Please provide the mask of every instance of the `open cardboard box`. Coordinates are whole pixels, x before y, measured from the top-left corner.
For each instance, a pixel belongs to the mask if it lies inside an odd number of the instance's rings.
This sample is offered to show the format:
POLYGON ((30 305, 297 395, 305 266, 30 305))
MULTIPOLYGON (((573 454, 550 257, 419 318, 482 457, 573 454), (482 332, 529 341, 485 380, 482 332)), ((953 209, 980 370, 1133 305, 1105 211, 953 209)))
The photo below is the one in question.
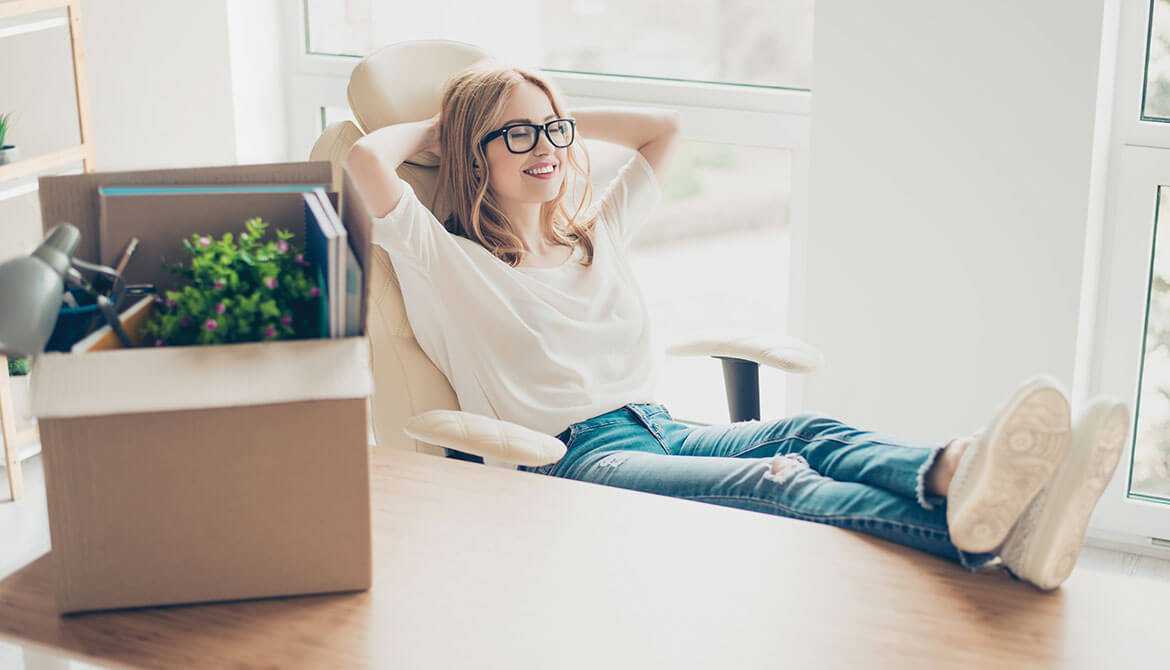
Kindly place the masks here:
MULTIPOLYGON (((372 581, 366 400, 372 389, 364 305, 361 337, 206 346, 105 349, 91 345, 103 337, 89 338, 70 354, 48 353, 35 359, 33 378, 33 407, 40 424, 59 612, 70 612, 368 589, 372 581)), ((318 162, 41 177, 40 192, 44 229, 66 220, 81 229, 80 259, 96 253, 97 187, 105 185, 333 183, 330 163, 318 162)), ((345 174, 341 174, 341 216, 364 269, 372 218, 345 174)), ((122 316, 132 330, 130 310, 122 316)))

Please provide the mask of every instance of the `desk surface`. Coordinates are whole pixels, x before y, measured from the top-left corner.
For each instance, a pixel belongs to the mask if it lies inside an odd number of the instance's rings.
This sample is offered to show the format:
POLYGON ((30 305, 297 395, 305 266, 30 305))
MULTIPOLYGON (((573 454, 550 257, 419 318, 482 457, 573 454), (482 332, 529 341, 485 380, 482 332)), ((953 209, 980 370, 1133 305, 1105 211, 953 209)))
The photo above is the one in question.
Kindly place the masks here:
POLYGON ((60 617, 54 611, 50 563, 44 555, 0 583, 0 638, 111 666, 174 668, 261 665, 266 667, 473 668, 950 667, 1135 667, 1170 659, 1170 640, 1165 628, 1170 585, 1079 570, 1057 592, 1044 594, 1000 574, 973 574, 927 554, 850 531, 756 513, 381 448, 373 456, 374 585, 368 592, 121 611, 60 617))

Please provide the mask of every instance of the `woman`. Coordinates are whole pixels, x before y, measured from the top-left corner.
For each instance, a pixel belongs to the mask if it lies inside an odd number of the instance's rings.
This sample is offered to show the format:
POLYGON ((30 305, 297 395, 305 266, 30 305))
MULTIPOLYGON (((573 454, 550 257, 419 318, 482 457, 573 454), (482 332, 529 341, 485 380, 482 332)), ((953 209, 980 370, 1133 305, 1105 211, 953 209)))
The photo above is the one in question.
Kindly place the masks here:
POLYGON ((880 435, 815 415, 696 428, 674 421, 666 408, 654 402, 654 370, 646 306, 628 264, 624 245, 660 199, 660 183, 679 138, 679 114, 660 110, 596 108, 567 112, 547 82, 525 70, 482 63, 448 81, 438 116, 379 129, 358 141, 347 158, 348 167, 377 219, 372 240, 387 249, 400 281, 407 312, 419 344, 452 384, 463 410, 511 421, 557 437, 568 445, 561 461, 527 471, 804 519, 869 533, 951 559, 973 571, 994 563, 1043 589, 1055 588, 1067 577, 1079 553, 1090 514, 1117 464, 1129 422, 1125 406, 1105 398, 1092 403, 1070 430, 1068 398, 1053 381, 1039 376, 1018 387, 981 433, 935 445, 880 435), (407 158, 426 149, 441 155, 438 191, 451 199, 454 212, 442 225, 394 171, 407 158), (594 204, 588 185, 588 162, 579 142, 582 135, 635 149, 634 155, 594 204))

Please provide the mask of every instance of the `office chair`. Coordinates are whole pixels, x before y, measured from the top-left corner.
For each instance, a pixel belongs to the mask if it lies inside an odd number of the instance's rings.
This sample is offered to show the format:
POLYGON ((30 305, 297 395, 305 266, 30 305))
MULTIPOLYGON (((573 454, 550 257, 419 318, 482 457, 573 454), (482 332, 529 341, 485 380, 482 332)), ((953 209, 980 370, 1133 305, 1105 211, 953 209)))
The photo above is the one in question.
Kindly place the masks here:
MULTIPOLYGON (((401 288, 387 252, 376 245, 370 252, 368 325, 375 388, 370 407, 376 445, 476 461, 497 467, 536 466, 558 461, 565 454, 565 445, 554 437, 509 422, 461 411, 451 384, 418 345, 406 314, 401 288)), ((337 175, 351 146, 366 133, 391 124, 426 119, 437 113, 446 80, 489 54, 470 44, 439 40, 421 40, 391 44, 367 56, 353 69, 346 93, 357 126, 349 120, 329 125, 316 142, 309 159, 332 161, 337 175)), ((821 353, 793 338, 732 334, 726 336, 695 338, 667 348, 667 354, 712 356, 722 361, 731 421, 759 419, 759 364, 791 372, 807 372, 822 364, 821 353)), ((398 170, 399 176, 410 184, 423 204, 436 203, 432 210, 441 222, 451 210, 442 195, 434 201, 438 161, 436 155, 424 152, 409 159, 398 170)))

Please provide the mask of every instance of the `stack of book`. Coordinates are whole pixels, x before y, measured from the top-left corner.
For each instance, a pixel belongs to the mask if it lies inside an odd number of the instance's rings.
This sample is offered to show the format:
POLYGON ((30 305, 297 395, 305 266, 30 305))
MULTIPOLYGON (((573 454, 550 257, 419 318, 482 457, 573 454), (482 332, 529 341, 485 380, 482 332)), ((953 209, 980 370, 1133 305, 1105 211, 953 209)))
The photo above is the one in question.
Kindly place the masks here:
POLYGON ((362 272, 356 255, 348 242, 348 234, 324 188, 317 188, 303 195, 305 206, 305 227, 307 259, 318 272, 318 283, 325 286, 323 293, 326 297, 327 312, 322 315, 323 331, 327 329, 328 337, 354 336, 360 332, 362 272))
POLYGON ((195 233, 218 239, 226 233, 240 234, 247 220, 259 217, 273 228, 293 232, 293 243, 305 248, 310 272, 315 273, 322 293, 320 337, 348 337, 360 334, 361 305, 363 285, 362 269, 337 212, 337 193, 329 192, 323 184, 293 185, 191 186, 110 186, 98 188, 99 206, 98 239, 100 261, 106 266, 122 265, 128 283, 154 285, 158 294, 181 288, 182 278, 166 270, 167 265, 183 262, 188 258, 182 242, 195 233), (141 240, 135 247, 129 244, 134 238, 141 240), (133 250, 133 258, 127 258, 127 250, 133 250))

